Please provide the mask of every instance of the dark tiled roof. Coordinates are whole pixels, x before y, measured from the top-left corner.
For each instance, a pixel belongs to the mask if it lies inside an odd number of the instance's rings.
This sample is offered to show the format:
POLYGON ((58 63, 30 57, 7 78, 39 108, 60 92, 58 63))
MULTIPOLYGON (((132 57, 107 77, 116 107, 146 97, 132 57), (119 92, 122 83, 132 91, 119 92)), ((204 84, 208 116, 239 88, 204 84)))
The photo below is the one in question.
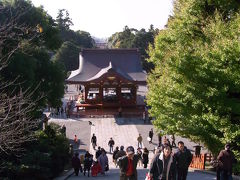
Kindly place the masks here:
POLYGON ((85 82, 90 81, 96 79, 100 77, 111 69, 118 73, 125 78, 129 79, 129 80, 133 81, 146 82, 146 73, 144 73, 142 69, 140 55, 137 49, 84 49, 80 52, 79 61, 79 69, 75 71, 72 71, 67 81, 72 82, 85 82))

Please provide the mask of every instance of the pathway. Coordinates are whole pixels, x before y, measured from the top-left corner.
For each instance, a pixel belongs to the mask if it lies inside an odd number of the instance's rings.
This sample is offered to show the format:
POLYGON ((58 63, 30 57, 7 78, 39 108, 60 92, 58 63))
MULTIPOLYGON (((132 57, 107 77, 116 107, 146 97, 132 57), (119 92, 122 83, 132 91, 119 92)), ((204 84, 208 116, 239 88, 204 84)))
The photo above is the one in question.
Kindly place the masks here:
MULTIPOLYGON (((111 136, 115 142, 115 147, 118 146, 124 145, 125 148, 130 145, 134 146, 135 150, 137 147, 137 138, 139 133, 141 133, 144 140, 143 145, 147 147, 151 150, 157 142, 156 132, 153 140, 153 144, 149 145, 145 138, 148 136, 148 132, 152 127, 152 125, 147 125, 142 123, 141 119, 124 119, 120 118, 116 119, 112 118, 104 118, 66 119, 62 119, 52 118, 49 122, 54 122, 61 125, 65 124, 67 131, 66 130, 67 137, 73 140, 74 134, 76 134, 81 140, 80 150, 83 151, 88 150, 95 155, 95 151, 90 144, 90 140, 93 133, 95 133, 97 137, 97 145, 103 147, 107 152, 109 151, 108 142, 111 136), (93 125, 89 125, 88 121, 92 121, 93 125)), ((97 179, 99 180, 111 179, 112 180, 119 179, 119 169, 116 169, 112 162, 112 154, 108 153, 108 156, 110 164, 110 171, 104 176, 98 176, 97 179)), ((189 180, 212 180, 216 178, 212 175, 196 172, 190 171, 188 177, 189 180)), ((138 167, 138 180, 144 180, 148 169, 143 169, 142 167, 138 167)), ((176 140, 184 140, 185 144, 192 149, 193 143, 186 140, 180 137, 177 137, 176 140)), ((68 179, 77 179, 84 176, 80 173, 80 177, 76 177, 73 175, 68 179)), ((92 177, 87 178, 87 177, 83 179, 96 179, 92 177)), ((150 157, 154 154, 150 151, 150 157)))

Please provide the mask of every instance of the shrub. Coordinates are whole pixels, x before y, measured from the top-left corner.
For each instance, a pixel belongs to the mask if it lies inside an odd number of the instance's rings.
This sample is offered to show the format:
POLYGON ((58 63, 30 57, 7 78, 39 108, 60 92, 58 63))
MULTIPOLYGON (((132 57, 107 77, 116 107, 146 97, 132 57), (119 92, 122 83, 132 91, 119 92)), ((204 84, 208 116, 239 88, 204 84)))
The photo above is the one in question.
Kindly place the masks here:
POLYGON ((36 138, 37 140, 28 145, 26 154, 20 159, 16 162, 10 162, 6 164, 5 168, 0 171, 0 177, 6 177, 10 179, 40 179, 42 180, 47 179, 51 179, 56 176, 64 170, 64 166, 70 162, 69 145, 69 141, 65 136, 61 134, 60 130, 60 126, 53 124, 49 124, 44 131, 40 130, 36 132, 36 138))

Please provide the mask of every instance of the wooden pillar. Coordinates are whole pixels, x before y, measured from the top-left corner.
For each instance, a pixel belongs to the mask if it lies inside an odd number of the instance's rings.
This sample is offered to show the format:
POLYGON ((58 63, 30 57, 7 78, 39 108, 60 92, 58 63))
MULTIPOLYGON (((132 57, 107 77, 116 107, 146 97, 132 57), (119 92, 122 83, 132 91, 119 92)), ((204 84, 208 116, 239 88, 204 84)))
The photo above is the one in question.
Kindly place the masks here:
POLYGON ((117 87, 116 86, 116 91, 119 104, 121 105, 122 103, 122 99, 121 90, 121 86, 119 83, 117 87))
POLYGON ((133 85, 132 87, 133 99, 134 104, 136 105, 137 101, 136 103, 137 91, 137 85, 133 85))
POLYGON ((103 103, 103 86, 101 84, 99 87, 99 100, 102 105, 103 103))
POLYGON ((87 99, 89 88, 86 84, 85 87, 85 102, 88 103, 88 99, 87 99))

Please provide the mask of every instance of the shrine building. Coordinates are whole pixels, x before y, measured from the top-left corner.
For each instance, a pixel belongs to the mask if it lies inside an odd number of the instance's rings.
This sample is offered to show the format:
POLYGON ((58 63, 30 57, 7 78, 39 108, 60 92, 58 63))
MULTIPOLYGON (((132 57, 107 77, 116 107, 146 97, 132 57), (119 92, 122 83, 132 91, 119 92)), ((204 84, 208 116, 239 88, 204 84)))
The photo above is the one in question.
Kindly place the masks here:
POLYGON ((76 106, 81 109, 81 108, 88 109, 97 108, 95 109, 112 108, 126 108, 130 107, 135 108, 144 104, 142 102, 138 104, 138 94, 137 94, 139 86, 146 86, 146 74, 143 70, 141 65, 141 61, 140 54, 138 49, 82 49, 79 56, 79 68, 71 73, 65 83, 70 84, 81 85, 81 96, 82 96, 81 100, 77 102, 76 106))

